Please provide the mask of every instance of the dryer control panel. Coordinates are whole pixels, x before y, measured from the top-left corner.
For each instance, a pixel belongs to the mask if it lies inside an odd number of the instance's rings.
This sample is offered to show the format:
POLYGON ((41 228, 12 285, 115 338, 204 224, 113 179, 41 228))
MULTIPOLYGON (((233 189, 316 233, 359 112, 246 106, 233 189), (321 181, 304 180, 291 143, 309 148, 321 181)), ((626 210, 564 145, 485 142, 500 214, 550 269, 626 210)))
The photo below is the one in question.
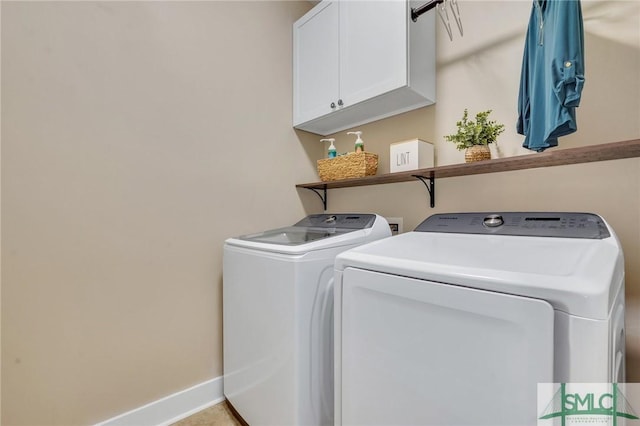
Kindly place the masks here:
POLYGON ((551 212, 508 212, 494 213, 489 212, 485 213, 463 213, 441 214, 432 215, 421 223, 414 231, 421 232, 429 232, 523 236, 571 238, 596 239, 603 239, 611 236, 608 228, 604 221, 597 215, 589 213, 551 212))

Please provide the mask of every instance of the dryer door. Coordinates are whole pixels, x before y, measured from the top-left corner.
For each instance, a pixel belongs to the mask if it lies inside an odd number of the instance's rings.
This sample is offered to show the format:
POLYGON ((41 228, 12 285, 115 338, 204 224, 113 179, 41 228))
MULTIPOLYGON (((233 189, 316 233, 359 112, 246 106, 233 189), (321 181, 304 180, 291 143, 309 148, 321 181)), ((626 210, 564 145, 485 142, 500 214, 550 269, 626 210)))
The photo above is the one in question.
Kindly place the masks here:
POLYGON ((337 384, 341 389, 341 423, 347 425, 535 425, 537 417, 537 383, 553 381, 553 308, 545 301, 355 269, 347 267, 343 276, 341 310, 340 323, 336 324, 341 340, 341 380, 337 384))

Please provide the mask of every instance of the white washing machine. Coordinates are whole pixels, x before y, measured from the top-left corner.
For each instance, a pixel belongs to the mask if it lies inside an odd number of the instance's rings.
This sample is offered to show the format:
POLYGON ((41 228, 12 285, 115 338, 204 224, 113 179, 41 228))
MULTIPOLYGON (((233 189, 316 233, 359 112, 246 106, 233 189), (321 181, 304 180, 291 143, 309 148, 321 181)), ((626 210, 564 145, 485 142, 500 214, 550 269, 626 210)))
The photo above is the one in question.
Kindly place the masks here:
POLYGON ((223 318, 224 394, 235 409, 249 425, 333 425, 333 268, 335 256, 344 250, 391 235, 389 225, 383 217, 373 214, 319 214, 309 216, 292 226, 226 240, 224 247, 223 274, 223 318))
POLYGON ((624 382, 625 366, 624 333, 624 264, 621 246, 612 229, 597 215, 579 213, 494 213, 439 214, 427 218, 416 230, 346 251, 336 258, 335 303, 336 425, 537 425, 537 383, 588 382, 624 382))

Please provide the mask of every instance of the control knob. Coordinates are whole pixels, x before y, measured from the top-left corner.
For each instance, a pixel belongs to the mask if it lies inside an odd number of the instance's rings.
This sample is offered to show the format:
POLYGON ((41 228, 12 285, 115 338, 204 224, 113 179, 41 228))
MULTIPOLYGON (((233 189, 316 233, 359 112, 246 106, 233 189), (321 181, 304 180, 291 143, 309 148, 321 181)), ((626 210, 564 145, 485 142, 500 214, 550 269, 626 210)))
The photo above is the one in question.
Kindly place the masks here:
POLYGON ((335 215, 331 215, 331 216, 326 217, 324 221, 326 223, 332 223, 336 222, 337 218, 335 215))
POLYGON ((483 225, 491 228, 500 226, 504 224, 504 221, 502 216, 498 214, 493 214, 486 216, 483 221, 483 225))

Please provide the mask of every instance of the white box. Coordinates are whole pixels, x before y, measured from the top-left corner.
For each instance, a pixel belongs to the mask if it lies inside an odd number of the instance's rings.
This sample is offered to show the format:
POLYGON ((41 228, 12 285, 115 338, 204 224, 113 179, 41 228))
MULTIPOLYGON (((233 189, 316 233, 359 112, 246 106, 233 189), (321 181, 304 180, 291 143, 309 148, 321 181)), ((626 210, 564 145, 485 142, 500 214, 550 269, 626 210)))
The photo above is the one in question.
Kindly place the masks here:
POLYGON ((434 167, 434 148, 432 144, 419 139, 412 140, 394 143, 390 145, 390 173, 426 168, 434 167))

